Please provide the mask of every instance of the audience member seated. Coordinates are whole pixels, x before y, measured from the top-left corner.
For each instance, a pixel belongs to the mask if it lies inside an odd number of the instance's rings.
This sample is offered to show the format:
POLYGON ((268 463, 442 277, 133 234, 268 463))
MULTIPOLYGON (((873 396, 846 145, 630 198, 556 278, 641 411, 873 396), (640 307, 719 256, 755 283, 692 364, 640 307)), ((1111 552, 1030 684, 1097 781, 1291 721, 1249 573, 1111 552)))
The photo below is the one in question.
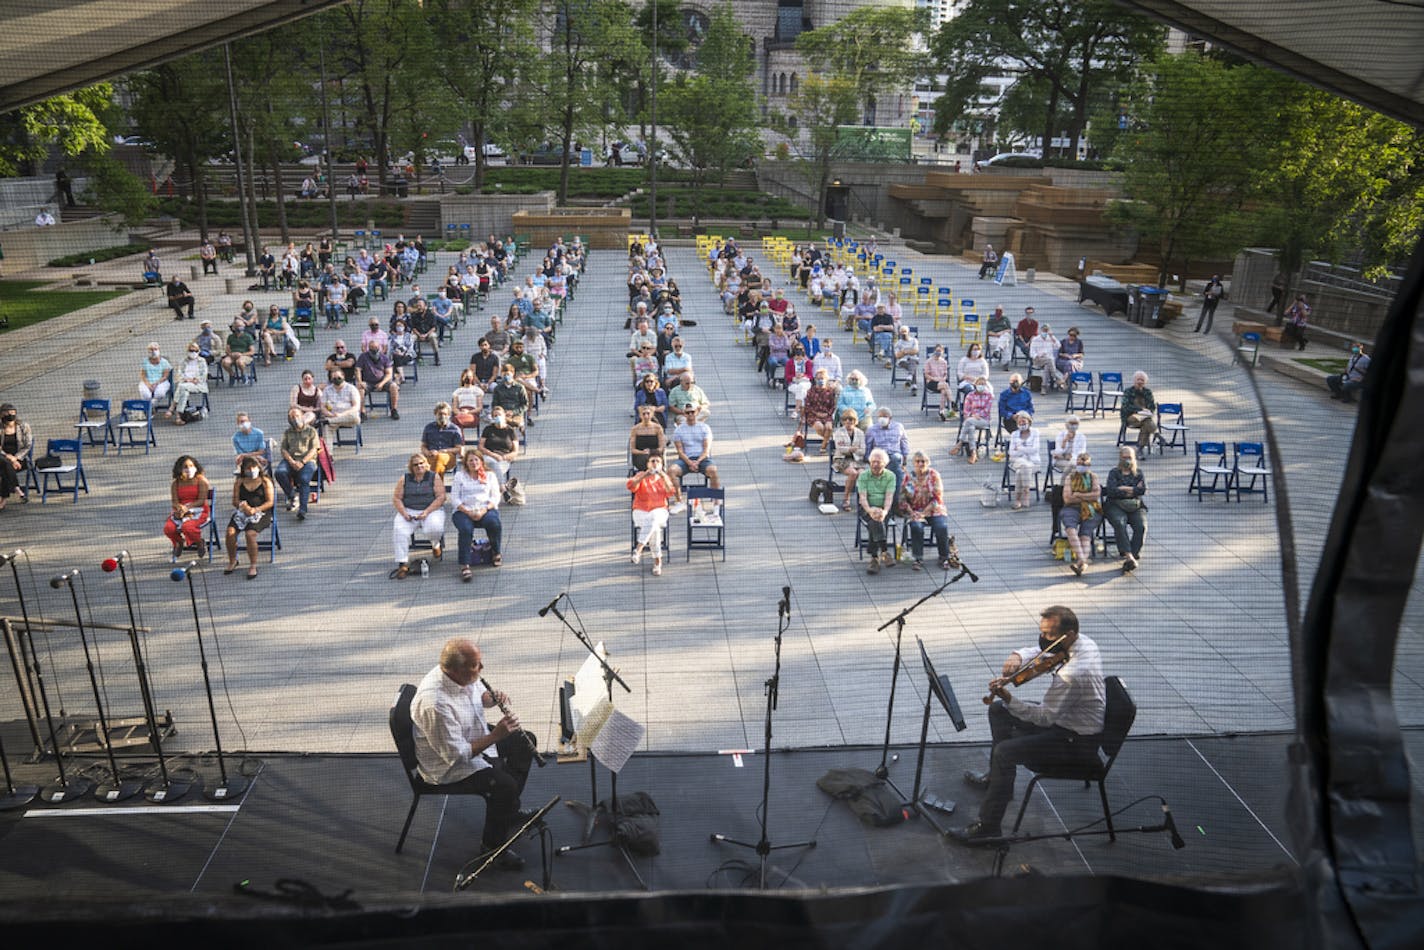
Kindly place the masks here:
POLYGON ((938 394, 939 404, 938 416, 941 421, 947 420, 953 411, 950 405, 951 397, 956 391, 956 386, 949 381, 949 368, 943 346, 936 343, 923 367, 923 379, 926 392, 926 403, 938 394))
POLYGON ((315 318, 316 298, 315 292, 306 279, 301 279, 297 284, 296 288, 291 295, 293 312, 304 310, 313 314, 313 322, 315 318))
POLYGON ((996 306, 986 323, 985 330, 988 351, 987 356, 988 360, 1001 366, 1001 368, 1007 370, 1013 353, 1014 342, 1014 334, 1011 323, 1003 311, 1002 306, 996 306))
POLYGON ((1078 456, 1088 452, 1086 435, 1081 431, 1079 417, 1071 414, 1065 418, 1063 429, 1057 435, 1050 457, 1050 464, 1057 472, 1062 473, 1070 469, 1078 456))
POLYGON ((240 472, 243 462, 249 459, 257 460, 261 466, 266 467, 266 439, 263 431, 255 426, 246 412, 238 412, 235 419, 236 427, 231 440, 234 453, 234 472, 240 472))
POLYGON ((501 358, 494 352, 489 339, 481 338, 478 344, 478 351, 470 357, 469 369, 474 373, 476 382, 487 391, 493 384, 498 375, 501 368, 501 358))
POLYGON ((1040 326, 1039 332, 1029 344, 1029 359, 1032 370, 1037 372, 1043 379, 1047 389, 1058 389, 1060 381, 1055 362, 1060 343, 1053 334, 1049 325, 1045 323, 1040 326))
POLYGON ((808 323, 800 339, 801 344, 807 356, 814 360, 819 357, 822 347, 822 343, 815 325, 808 323))
POLYGON ((383 351, 378 341, 373 339, 356 361, 357 370, 362 383, 362 390, 373 393, 383 391, 389 393, 390 407, 390 419, 399 420, 398 403, 400 386, 395 378, 393 364, 390 355, 383 351))
POLYGON ((231 499, 232 512, 226 529, 225 543, 227 554, 227 565, 223 573, 232 574, 238 565, 237 541, 239 533, 244 534, 249 565, 246 576, 249 581, 258 577, 258 534, 266 529, 273 515, 275 492, 274 485, 256 459, 248 458, 241 462, 233 487, 231 499))
POLYGON ((414 309, 408 314, 406 325, 415 342, 422 346, 427 346, 432 350, 434 366, 440 366, 440 356, 439 347, 444 338, 444 326, 438 323, 436 313, 432 308, 420 306, 414 309))
POLYGON ((218 350, 222 345, 221 339, 214 331, 210 320, 205 320, 200 323, 200 331, 193 341, 199 348, 200 353, 206 362, 211 365, 219 360, 218 350))
POLYGON ((860 429, 865 430, 869 426, 876 408, 873 396, 867 384, 865 376, 858 370, 853 370, 847 375, 845 384, 840 390, 836 410, 838 416, 842 416, 846 410, 854 410, 859 421, 860 429))
POLYGON ((324 311, 326 318, 326 329, 335 329, 345 322, 347 311, 347 285, 336 277, 324 284, 324 311))
POLYGON ((240 379, 246 378, 250 366, 255 356, 256 340, 243 321, 239 319, 232 324, 230 333, 226 339, 226 351, 221 363, 228 375, 229 385, 233 385, 240 379))
POLYGON ((170 278, 166 288, 167 306, 175 312, 175 319, 180 320, 184 318, 184 312, 186 308, 187 319, 194 319, 194 313, 195 299, 188 286, 175 275, 170 278))
POLYGON ((894 553, 888 550, 886 522, 892 514, 898 497, 896 490, 897 480, 895 474, 888 469, 887 453, 881 449, 873 449, 868 456, 868 471, 862 472, 857 481, 860 509, 864 516, 867 535, 866 549, 869 560, 866 572, 877 575, 883 566, 893 566, 895 560, 894 553))
POLYGON ((474 368, 466 368, 461 374, 459 387, 452 394, 451 400, 453 421, 463 429, 478 429, 483 405, 484 390, 479 384, 474 368))
POLYGON ((655 410, 652 405, 645 403, 637 407, 638 421, 630 428, 629 447, 631 467, 638 472, 646 470, 649 457, 655 454, 659 459, 664 456, 666 448, 666 434, 664 426, 655 416, 655 410))
MULTIPOLYGON (((538 365, 536 359, 527 351, 524 339, 522 335, 511 342, 510 355, 505 364, 514 368, 516 381, 527 389, 531 400, 534 394, 540 391, 538 379, 538 365)), ((533 419, 527 420, 532 423, 533 419)))
POLYGON ((514 492, 518 479, 510 474, 510 467, 517 458, 519 446, 518 430, 508 424, 505 411, 497 407, 492 410, 490 423, 481 431, 478 447, 487 467, 493 471, 502 489, 502 496, 505 501, 522 504, 522 492, 514 492))
POLYGON ((1155 414, 1157 407, 1152 391, 1147 385, 1149 376, 1141 370, 1134 372, 1132 385, 1125 390, 1120 403, 1120 417, 1123 424, 1129 429, 1138 428, 1137 455, 1141 461, 1157 430, 1155 414))
POLYGON ((661 388, 655 375, 649 372, 643 376, 640 384, 635 391, 634 406, 635 413, 646 405, 652 409, 654 421, 665 428, 669 425, 669 405, 667 393, 661 388))
POLYGON ((496 407, 502 409, 509 424, 517 429, 524 429, 529 403, 529 391, 516 379, 513 365, 505 363, 499 376, 488 391, 491 418, 496 407))
MULTIPOLYGON (((837 388, 833 386, 825 369, 817 366, 804 397, 798 400, 798 412, 802 427, 809 439, 811 432, 821 439, 821 454, 828 454, 835 425, 836 409, 839 394, 837 388)), ((795 367, 794 361, 787 366, 795 367)), ((808 368, 812 365, 808 359, 808 368)))
POLYGON ((868 452, 880 449, 886 453, 888 466, 895 475, 897 482, 897 490, 904 477, 904 463, 910 454, 907 432, 902 424, 893 420, 891 409, 887 406, 880 406, 875 413, 875 424, 866 430, 866 447, 868 452))
POLYGON ((844 378, 840 358, 834 352, 834 342, 832 338, 828 337, 821 341, 820 353, 814 357, 816 368, 826 370, 830 381, 835 384, 841 383, 844 378))
POLYGON ((681 422, 673 429, 672 440, 678 458, 669 467, 669 474, 678 481, 687 473, 695 472, 705 475, 709 488, 720 488, 717 468, 710 455, 713 442, 712 430, 705 422, 698 421, 699 413, 697 407, 689 404, 684 410, 681 422))
POLYGON ((1351 356, 1343 373, 1328 376, 1326 382, 1332 398, 1351 404, 1356 400, 1354 394, 1364 387, 1371 361, 1363 343, 1356 342, 1351 345, 1351 356))
POLYGON ((698 418, 705 420, 710 415, 710 402, 705 393, 695 382, 695 373, 687 372, 682 375, 677 386, 668 392, 667 397, 670 412, 675 413, 675 418, 681 419, 685 415, 688 408, 695 408, 698 412, 698 418))
POLYGON ((852 409, 838 411, 842 425, 833 432, 832 470, 845 476, 846 480, 842 510, 848 512, 852 510, 852 499, 858 477, 866 458, 865 434, 860 426, 857 412, 852 409))
POLYGON ((1102 518, 1101 485, 1097 477, 1091 470, 1091 457, 1085 452, 1076 456, 1076 464, 1064 481, 1062 488, 1063 508, 1060 515, 1060 521, 1074 560, 1071 568, 1075 574, 1081 576, 1091 561, 1094 534, 1102 518))
POLYGON ((1074 326, 1069 328, 1066 338, 1060 342, 1055 359, 1055 371, 1060 382, 1066 381, 1069 375, 1074 372, 1081 372, 1084 366, 1085 356, 1084 345, 1080 337, 1079 327, 1074 326))
POLYGON ((651 547, 653 557, 653 574, 658 577, 662 572, 663 557, 662 536, 666 528, 669 514, 668 501, 678 497, 679 491, 676 481, 665 472, 661 455, 652 455, 645 460, 646 467, 627 480, 626 487, 633 495, 632 519, 637 531, 637 538, 631 558, 633 564, 639 564, 644 550, 651 547))
POLYGON ((308 425, 315 425, 321 410, 322 399, 321 392, 315 382, 315 376, 312 370, 303 370, 299 383, 295 384, 289 394, 289 410, 296 409, 301 410, 303 422, 308 425))
POLYGON ((955 446, 951 449, 951 454, 957 456, 967 450, 969 464, 976 464, 979 460, 978 435, 981 430, 992 430, 993 426, 991 415, 993 404, 993 393, 986 377, 979 377, 975 382, 975 389, 963 397, 961 421, 955 446))
POLYGON ((901 325, 894 343, 892 356, 896 364, 906 375, 905 385, 912 396, 917 393, 917 375, 920 359, 920 348, 918 339, 911 335, 909 326, 901 325))
MULTIPOLYGON (((1030 357, 1030 344, 1039 334, 1039 325, 1035 317, 1035 308, 1030 306, 1025 308, 1023 317, 1016 327, 1013 342, 1015 351, 1021 354, 1027 361, 1030 357)), ((1006 367, 1013 354, 1009 354, 1006 358, 1006 367)))
POLYGON ((403 321, 397 321, 388 337, 389 354, 398 384, 403 384, 405 380, 403 368, 416 362, 416 341, 414 336, 403 321))
POLYGON ((783 369, 790 357, 791 339, 782 329, 779 325, 773 325, 768 338, 765 364, 767 369, 769 384, 773 384, 775 377, 784 373, 783 369))
POLYGON ((30 425, 19 419, 15 404, 5 403, 0 406, 0 510, 3 510, 10 497, 18 490, 23 500, 27 500, 24 491, 24 473, 33 445, 33 437, 30 425))
POLYGON ((960 394, 967 394, 974 389, 976 380, 980 378, 989 378, 990 370, 988 361, 983 357, 982 348, 976 341, 968 345, 965 356, 961 357, 958 363, 956 373, 957 378, 956 386, 960 394))
POLYGON ((806 357, 805 351, 798 339, 794 337, 788 337, 792 342, 789 358, 783 367, 783 382, 794 403, 794 411, 799 417, 806 396, 811 388, 814 369, 812 361, 806 357))
POLYGON ((147 348, 147 358, 142 362, 138 389, 140 397, 151 402, 160 401, 170 392, 173 368, 170 362, 162 356, 157 342, 151 342, 147 348))
POLYGON ((328 385, 322 389, 321 422, 334 428, 353 427, 360 423, 362 409, 362 398, 360 390, 354 385, 346 381, 343 371, 337 370, 330 373, 328 385))
POLYGON ((1123 558, 1122 571, 1127 574, 1138 567, 1146 531, 1146 507, 1142 500, 1147 492, 1145 479, 1138 467, 1135 450, 1129 446, 1120 446, 1119 451, 1119 465, 1108 473, 1103 496, 1103 514, 1112 525, 1119 555, 1123 558))
POLYGON ((1036 474, 1042 467, 1039 434, 1032 426, 1032 417, 1026 412, 1019 412, 1014 418, 1015 426, 1008 444, 1008 463, 1014 486, 1013 510, 1026 510, 1030 504, 1030 494, 1036 474))
POLYGON ((173 549, 173 557, 179 556, 185 547, 195 547, 201 544, 203 531, 211 515, 209 500, 210 485, 199 462, 191 455, 181 455, 172 466, 172 480, 170 488, 170 513, 163 530, 173 549))
POLYGON ((210 272, 214 275, 218 274, 217 261, 218 256, 216 248, 210 240, 204 240, 200 247, 201 273, 205 276, 210 272))
POLYGON ((1032 395, 1023 385, 1023 377, 1015 372, 1009 377, 1009 387, 999 394, 998 406, 1000 421, 1007 432, 1012 433, 1017 425, 1017 419, 1020 414, 1032 417, 1034 410, 1032 395))
POLYGON ((682 374, 693 370, 693 363, 690 355, 686 353, 684 342, 680 336, 675 336, 671 342, 671 350, 664 355, 662 365, 662 375, 664 387, 670 388, 679 382, 682 374))
POLYGON ((280 357, 290 361, 299 348, 299 343, 286 318, 282 315, 279 307, 271 304, 262 331, 264 365, 270 365, 273 358, 280 357))
POLYGON ((162 283, 161 272, 161 264, 156 249, 150 249, 143 263, 143 278, 148 283, 156 285, 162 283))
POLYGON ((472 580, 473 548, 473 535, 476 528, 483 529, 489 541, 493 567, 502 565, 501 543, 502 527, 498 511, 500 489, 495 474, 486 470, 481 453, 471 448, 464 453, 463 462, 450 487, 450 495, 454 508, 453 521, 458 533, 458 557, 461 568, 461 579, 465 582, 472 580))
POLYGON ((463 430, 452 421, 453 412, 450 404, 441 401, 433 409, 434 421, 426 424, 422 433, 420 450, 436 475, 442 475, 452 469, 457 462, 465 443, 463 430))
MULTIPOLYGON (((280 442, 281 461, 276 466, 275 479, 285 495, 287 511, 297 510, 297 521, 306 520, 311 485, 316 476, 320 442, 316 429, 305 421, 303 409, 293 407, 288 413, 288 424, 280 442)), ((355 390, 348 384, 344 388, 354 394, 355 390)), ((344 418, 334 415, 327 418, 344 418)), ((334 404, 324 404, 324 413, 328 405, 334 404)))
MULTIPOLYGON (((381 328, 380 321, 373 316, 368 322, 367 329, 361 333, 360 350, 365 351, 373 342, 377 344, 380 350, 384 353, 389 352, 389 335, 381 328)), ((404 314, 398 313, 393 316, 392 327, 396 321, 405 322, 404 314)))
POLYGON ((401 579, 409 575, 409 551, 413 538, 417 533, 432 544, 434 559, 442 558, 445 527, 444 506, 446 493, 443 477, 437 472, 433 471, 425 454, 416 453, 408 458, 407 469, 395 487, 392 504, 396 512, 393 521, 393 547, 396 566, 391 573, 392 578, 401 579))
POLYGON ((942 481, 937 471, 930 466, 928 456, 922 450, 913 453, 911 470, 904 480, 901 493, 902 506, 907 510, 906 519, 913 558, 912 569, 918 571, 923 570, 923 553, 926 527, 930 528, 939 556, 939 566, 946 571, 949 567, 950 543, 947 512, 943 499, 942 481))
POLYGON ((870 331, 872 355, 874 359, 884 360, 888 367, 891 356, 891 347, 895 331, 895 319, 890 313, 886 304, 876 304, 876 311, 870 322, 870 331))

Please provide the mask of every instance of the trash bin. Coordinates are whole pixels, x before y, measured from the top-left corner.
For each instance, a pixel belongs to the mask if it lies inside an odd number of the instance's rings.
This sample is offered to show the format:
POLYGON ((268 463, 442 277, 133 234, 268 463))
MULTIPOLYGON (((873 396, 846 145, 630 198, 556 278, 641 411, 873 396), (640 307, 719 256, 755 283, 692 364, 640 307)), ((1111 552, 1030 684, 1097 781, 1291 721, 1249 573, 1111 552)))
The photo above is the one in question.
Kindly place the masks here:
POLYGON ((102 386, 100 380, 90 379, 84 381, 82 385, 82 400, 102 398, 101 393, 102 386))
POLYGON ((1140 325, 1155 328, 1162 328, 1161 310, 1169 295, 1165 289, 1149 286, 1140 286, 1135 288, 1133 297, 1134 303, 1132 317, 1132 321, 1140 325))

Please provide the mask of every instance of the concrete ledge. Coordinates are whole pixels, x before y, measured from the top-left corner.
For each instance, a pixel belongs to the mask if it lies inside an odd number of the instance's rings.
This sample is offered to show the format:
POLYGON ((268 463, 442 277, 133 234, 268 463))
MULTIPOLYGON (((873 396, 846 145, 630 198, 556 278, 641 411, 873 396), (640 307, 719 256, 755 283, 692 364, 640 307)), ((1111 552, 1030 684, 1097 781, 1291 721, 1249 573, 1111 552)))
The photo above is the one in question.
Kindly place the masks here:
POLYGON ((1317 387, 1323 392, 1327 389, 1325 381, 1330 374, 1299 362, 1297 358, 1261 352, 1258 361, 1259 365, 1266 367, 1287 376, 1317 387))

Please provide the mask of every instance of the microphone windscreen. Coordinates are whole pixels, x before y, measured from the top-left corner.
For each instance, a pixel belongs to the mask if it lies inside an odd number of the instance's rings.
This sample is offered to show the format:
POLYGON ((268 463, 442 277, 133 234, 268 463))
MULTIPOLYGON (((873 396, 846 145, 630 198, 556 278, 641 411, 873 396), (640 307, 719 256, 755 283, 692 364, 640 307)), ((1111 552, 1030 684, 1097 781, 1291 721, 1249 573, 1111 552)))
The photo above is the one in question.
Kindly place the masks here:
POLYGON ((104 559, 101 563, 101 569, 105 572, 112 572, 116 570, 119 562, 116 558, 111 557, 104 559))
POLYGON ((181 582, 186 576, 186 571, 182 567, 178 568, 174 568, 170 573, 171 580, 175 582, 181 582))

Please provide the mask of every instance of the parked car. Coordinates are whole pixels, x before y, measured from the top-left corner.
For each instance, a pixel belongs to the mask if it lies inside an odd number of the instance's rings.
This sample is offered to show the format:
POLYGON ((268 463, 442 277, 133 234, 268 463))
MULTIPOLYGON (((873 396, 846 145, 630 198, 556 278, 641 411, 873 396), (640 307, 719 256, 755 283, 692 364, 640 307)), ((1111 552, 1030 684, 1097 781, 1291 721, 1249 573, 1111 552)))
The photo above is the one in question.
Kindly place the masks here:
MULTIPOLYGON (((561 148, 559 144, 546 142, 532 150, 522 153, 522 163, 528 165, 556 165, 561 163, 561 148)), ((578 157, 576 150, 570 149, 568 158, 572 162, 577 163, 578 157)))
POLYGON ((986 168, 992 165, 998 164, 1010 159, 1028 159, 1035 160, 1040 158, 1040 156, 1032 153, 1024 152, 1009 152, 997 154, 988 159, 976 162, 976 167, 980 169, 986 168))

